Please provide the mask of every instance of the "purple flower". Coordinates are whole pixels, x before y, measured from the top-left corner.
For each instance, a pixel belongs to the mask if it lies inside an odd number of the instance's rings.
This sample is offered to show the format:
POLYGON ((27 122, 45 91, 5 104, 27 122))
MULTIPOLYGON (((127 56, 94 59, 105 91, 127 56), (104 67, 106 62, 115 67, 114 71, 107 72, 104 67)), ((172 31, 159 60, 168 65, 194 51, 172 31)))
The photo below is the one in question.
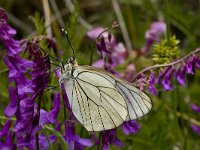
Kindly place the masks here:
POLYGON ((132 81, 133 75, 135 74, 136 68, 135 70, 135 65, 133 64, 129 64, 126 69, 125 73, 123 75, 124 79, 125 79, 130 82, 132 81))
POLYGON ((0 9, 0 19, 7 20, 8 18, 5 12, 1 7, 0 9))
POLYGON ((158 93, 154 85, 155 83, 154 73, 152 70, 149 78, 149 88, 148 86, 150 93, 151 91, 151 95, 152 94, 158 95, 158 93))
POLYGON ((97 42, 96 44, 99 52, 100 52, 101 56, 102 57, 106 58, 107 61, 106 62, 102 62, 105 60, 103 59, 94 64, 95 66, 106 69, 111 71, 115 70, 112 68, 115 67, 120 64, 124 63, 124 60, 127 55, 127 51, 125 47, 122 43, 116 43, 114 36, 110 34, 107 32, 103 32, 104 30, 106 29, 102 28, 95 28, 91 30, 86 34, 91 38, 93 38, 93 39, 98 37, 97 42), (103 33, 100 37, 98 36, 102 33, 102 31, 103 33))
POLYGON ((18 109, 17 104, 16 89, 15 89, 11 87, 9 87, 8 91, 9 89, 9 94, 11 101, 10 103, 4 111, 5 116, 7 117, 11 117, 12 116, 17 112, 17 107, 18 109))
POLYGON ((134 133, 134 134, 138 132, 138 130, 142 127, 134 120, 130 120, 132 121, 127 121, 123 123, 122 127, 123 131, 126 135, 128 135, 132 133, 134 133))
POLYGON ((157 80, 156 78, 156 83, 158 84, 162 84, 162 81, 167 72, 170 70, 171 66, 167 67, 159 73, 157 80))
POLYGON ((153 42, 157 42, 161 39, 160 38, 159 39, 160 35, 166 32, 166 24, 164 22, 160 21, 152 23, 150 28, 146 31, 145 36, 146 42, 146 46, 141 49, 141 53, 144 54, 148 52, 150 48, 153 43, 153 42))
POLYGON ((0 8, 0 32, 1 30, 0 35, 0 40, 2 40, 2 42, 7 50, 8 50, 8 54, 9 56, 13 56, 19 53, 20 51, 21 53, 21 48, 19 46, 19 41, 14 40, 13 37, 16 33, 16 31, 8 25, 6 21, 7 21, 7 16, 4 11, 4 10, 0 8))
POLYGON ((140 90, 143 91, 147 81, 145 74, 141 73, 143 74, 140 74, 140 76, 138 76, 138 78, 136 82, 135 83, 140 90))
POLYGON ((3 57, 4 60, 9 69, 9 76, 7 76, 11 79, 13 79, 17 78, 23 74, 27 72, 27 70, 33 66, 33 62, 28 60, 23 60, 25 59, 20 58, 20 56, 16 55, 12 57, 6 56, 3 57))
POLYGON ((46 124, 55 123, 59 112, 60 106, 60 96, 57 92, 54 97, 54 105, 53 109, 49 112, 47 112, 44 110, 40 110, 40 125, 46 124))
MULTIPOLYGON (((105 31, 105 28, 100 27, 96 27, 87 32, 87 36, 93 39, 97 39, 98 36, 104 31, 105 31)), ((111 34, 108 32, 104 32, 102 35, 105 40, 105 43, 111 45, 115 43, 115 37, 111 34)))
POLYGON ((68 149, 71 150, 80 149, 78 150, 83 150, 85 146, 86 147, 91 147, 92 145, 91 141, 88 139, 81 138, 77 135, 75 133, 75 121, 73 120, 67 120, 65 123, 65 130, 66 132, 65 139, 68 145, 68 149))
POLYGON ((105 150, 109 150, 109 145, 113 145, 112 144, 122 147, 120 146, 123 146, 123 144, 116 136, 117 129, 111 129, 113 130, 102 131, 102 149, 105 150))
POLYGON ((173 74, 175 69, 174 68, 172 65, 171 67, 167 73, 166 74, 163 80, 162 81, 162 85, 164 89, 165 90, 169 91, 170 89, 170 91, 174 89, 173 88, 170 82, 170 80, 173 74))
MULTIPOLYGON (((18 138, 19 143, 18 141, 17 146, 18 147, 21 149, 25 149, 23 148, 25 147, 31 150, 35 150, 36 146, 36 140, 35 136, 31 136, 30 139, 30 140, 25 139, 21 138, 18 138)), ((39 134, 39 144, 40 150, 46 150, 48 149, 50 145, 49 145, 47 137, 45 135, 41 134, 40 136, 39 134)), ((52 135, 48 136, 50 143, 51 144, 53 144, 56 140, 56 136, 52 135)))
POLYGON ((197 134, 200 135, 200 127, 193 124, 190 124, 191 129, 197 134))
POLYGON ((185 64, 181 66, 176 73, 175 78, 178 82, 180 85, 185 86, 186 82, 185 80, 186 76, 186 65, 185 64))
POLYGON ((0 131, 0 137, 2 137, 6 135, 7 135, 11 125, 12 121, 11 120, 7 120, 6 122, 0 131))
POLYGON ((199 69, 200 69, 200 57, 198 57, 196 63, 196 68, 199 69))
POLYGON ((197 105, 193 103, 191 105, 191 109, 196 112, 199 113, 200 113, 200 107, 197 105))
POLYGON ((26 94, 30 94, 34 92, 33 87, 33 82, 30 80, 26 78, 24 74, 22 74, 22 75, 15 79, 15 80, 17 87, 17 91, 19 96, 24 96, 26 94))
POLYGON ((99 42, 96 43, 96 45, 102 57, 104 56, 104 52, 106 54, 111 54, 111 53, 108 49, 105 42, 104 38, 102 37, 99 42))
POLYGON ((100 59, 98 60, 91 65, 98 68, 102 68, 103 69, 105 65, 105 61, 102 59, 100 59))
POLYGON ((113 66, 117 66, 119 64, 123 64, 127 53, 126 49, 123 43, 120 43, 116 44, 113 48, 113 50, 111 54, 112 64, 113 66))
POLYGON ((195 65, 197 61, 198 58, 195 56, 191 56, 187 62, 186 67, 186 71, 188 74, 192 74, 193 75, 195 71, 195 65))
POLYGON ((164 22, 158 21, 160 22, 156 22, 152 23, 152 24, 149 30, 146 32, 145 37, 147 41, 159 41, 159 38, 160 34, 165 33, 166 29, 166 24, 164 22))
POLYGON ((12 142, 12 134, 9 130, 6 135, 5 140, 4 142, 0 141, 0 149, 3 150, 11 150, 9 149, 15 150, 16 149, 16 145, 13 143, 12 142))

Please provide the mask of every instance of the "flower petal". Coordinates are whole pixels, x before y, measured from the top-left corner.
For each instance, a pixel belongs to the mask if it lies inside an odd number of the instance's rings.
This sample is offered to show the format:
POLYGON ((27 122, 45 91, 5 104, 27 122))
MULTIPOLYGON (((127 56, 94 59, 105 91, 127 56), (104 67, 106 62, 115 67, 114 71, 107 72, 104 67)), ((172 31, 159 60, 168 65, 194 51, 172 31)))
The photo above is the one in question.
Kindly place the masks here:
POLYGON ((8 105, 4 111, 4 113, 6 117, 10 117, 14 115, 16 112, 18 107, 17 106, 16 91, 14 88, 9 87, 9 94, 11 101, 9 105, 8 105))
POLYGON ((134 133, 134 134, 138 132, 138 131, 141 127, 136 121, 132 120, 133 121, 128 121, 124 122, 122 126, 123 132, 127 135, 132 134, 130 133, 134 133))
POLYGON ((187 79, 185 79, 186 75, 186 65, 185 64, 181 66, 176 73, 175 77, 176 81, 178 81, 179 84, 183 86, 185 86, 186 82, 185 80, 187 79))
POLYGON ((7 120, 6 122, 0 131, 0 137, 2 137, 6 135, 7 135, 8 132, 11 126, 12 121, 11 120, 7 120))
POLYGON ((152 94, 158 95, 158 93, 154 85, 155 83, 154 73, 152 70, 149 78, 149 88, 148 86, 150 93, 151 91, 151 95, 152 94))

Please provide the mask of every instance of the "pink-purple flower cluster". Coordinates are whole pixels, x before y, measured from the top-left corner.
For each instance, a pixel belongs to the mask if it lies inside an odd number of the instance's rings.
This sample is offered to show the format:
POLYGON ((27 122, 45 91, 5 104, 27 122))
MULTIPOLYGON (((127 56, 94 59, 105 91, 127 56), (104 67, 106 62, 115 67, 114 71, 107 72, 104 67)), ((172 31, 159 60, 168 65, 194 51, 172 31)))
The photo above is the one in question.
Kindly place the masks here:
MULTIPOLYGON (((190 126, 193 131, 194 132, 199 135, 200 135, 200 125, 198 124, 199 125, 192 123, 190 123, 190 126)), ((198 114, 200 114, 200 106, 194 103, 193 103, 190 105, 192 110, 198 114)))
POLYGON ((92 65, 99 68, 102 68, 116 75, 120 75, 115 71, 115 67, 120 64, 124 63, 127 53, 127 51, 123 43, 119 42, 120 43, 117 43, 115 38, 114 35, 110 34, 109 32, 105 31, 105 29, 101 27, 97 27, 87 32, 88 37, 92 38, 93 39, 97 39, 96 45, 99 53, 100 53, 101 57, 102 58, 98 60, 92 65))
MULTIPOLYGON (((8 120, 2 129, 1 128, 0 136, 5 138, 5 142, 0 144, 0 149, 3 149, 7 147, 16 147, 20 148, 27 147, 31 149, 35 149, 35 145, 33 144, 35 141, 35 134, 41 129, 41 125, 49 123, 55 123, 58 115, 60 104, 60 98, 59 94, 55 94, 54 103, 53 109, 49 112, 42 110, 36 102, 36 100, 41 98, 39 98, 46 87, 48 83, 48 79, 50 67, 50 63, 48 55, 42 52, 38 42, 33 40, 34 41, 28 41, 28 40, 21 42, 13 38, 16 33, 16 31, 10 27, 7 23, 7 16, 4 11, 4 10, 0 8, 0 39, 4 45, 7 50, 8 55, 4 56, 3 58, 9 70, 9 85, 10 103, 5 110, 5 116, 9 118, 15 115, 16 117, 16 122, 12 121, 8 120), (22 52, 29 54, 29 60, 25 59, 21 57, 22 52), (10 131, 11 123, 12 122, 14 123, 14 131, 10 131), (15 144, 11 139, 16 138, 15 144)), ((39 137, 40 140, 44 135, 41 134, 39 137)), ((46 149, 47 147, 50 145, 46 145, 46 149)))
MULTIPOLYGON (((161 85, 165 91, 169 91, 173 90, 172 80, 174 77, 174 80, 182 86, 185 86, 186 84, 186 75, 189 74, 193 75, 195 71, 195 69, 200 69, 200 57, 196 55, 194 55, 200 51, 199 49, 197 49, 186 57, 186 58, 181 59, 171 63, 172 64, 165 65, 163 70, 159 72, 158 77, 156 77, 154 71, 153 73, 152 69, 156 69, 160 67, 159 65, 154 67, 151 67, 151 71, 149 79, 149 89, 152 95, 153 94, 158 94, 157 90, 156 92, 155 84, 161 85)), ((146 69, 145 71, 147 74, 148 69, 146 69)))

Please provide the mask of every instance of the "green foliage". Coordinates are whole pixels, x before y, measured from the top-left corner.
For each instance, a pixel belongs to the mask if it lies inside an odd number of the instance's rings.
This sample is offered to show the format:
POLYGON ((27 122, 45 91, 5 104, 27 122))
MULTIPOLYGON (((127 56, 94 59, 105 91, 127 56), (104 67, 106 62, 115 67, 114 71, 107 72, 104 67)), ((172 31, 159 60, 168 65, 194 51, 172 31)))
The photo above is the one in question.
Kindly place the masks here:
POLYGON ((44 35, 46 33, 46 29, 44 23, 44 19, 40 14, 40 13, 36 11, 34 17, 31 17, 32 21, 33 21, 37 31, 38 36, 39 35, 44 35))
POLYGON ((170 40, 166 39, 162 40, 161 42, 153 45, 153 53, 152 57, 153 57, 152 59, 155 65, 156 64, 165 64, 169 63, 175 59, 179 58, 180 55, 179 48, 177 45, 179 44, 179 40, 177 40, 175 36, 173 36, 168 39, 170 40))
POLYGON ((46 136, 53 135, 55 135, 56 136, 58 141, 61 145, 61 147, 65 150, 69 149, 68 148, 68 147, 64 138, 61 133, 55 130, 53 130, 55 129, 47 126, 43 126, 43 129, 46 136))

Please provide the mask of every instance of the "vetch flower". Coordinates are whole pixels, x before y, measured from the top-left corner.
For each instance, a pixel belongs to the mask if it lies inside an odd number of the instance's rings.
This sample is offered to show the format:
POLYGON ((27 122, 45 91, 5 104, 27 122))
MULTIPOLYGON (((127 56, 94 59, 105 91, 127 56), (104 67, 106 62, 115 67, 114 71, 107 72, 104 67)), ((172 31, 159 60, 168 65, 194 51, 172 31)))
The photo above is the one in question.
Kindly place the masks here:
POLYGON ((135 70, 135 65, 133 64, 129 64, 126 69, 125 73, 123 74, 123 78, 128 81, 131 82, 134 74, 135 74, 136 68, 135 70))
POLYGON ((11 120, 7 120, 6 122, 0 131, 0 137, 2 137, 8 134, 9 130, 11 126, 12 121, 11 120))
POLYGON ((23 96, 27 94, 30 94, 34 92, 33 87, 33 82, 29 79, 26 78, 24 74, 22 74, 22 75, 15 79, 15 80, 17 87, 17 91, 19 96, 23 96))
POLYGON ((103 32, 104 31, 105 31, 105 28, 101 27, 96 27, 92 29, 87 32, 87 36, 91 38, 96 40, 98 36, 102 33, 103 31, 102 37, 104 38, 106 45, 109 44, 107 45, 111 45, 115 43, 115 37, 113 35, 106 31, 106 32, 103 32))
POLYGON ((146 46, 141 49, 141 53, 144 54, 148 52, 151 47, 153 43, 154 42, 158 42, 160 39, 160 35, 165 33, 166 31, 166 24, 164 22, 160 21, 156 22, 154 22, 152 23, 150 28, 146 31, 145 36, 146 42, 146 46))
POLYGON ((172 65, 169 70, 164 77, 164 79, 162 81, 162 85, 165 91, 166 90, 168 91, 173 90, 173 87, 171 83, 170 84, 170 80, 173 74, 175 69, 174 68, 172 65))
POLYGON ((199 135, 200 135, 200 127, 196 125, 192 124, 190 124, 190 126, 193 131, 194 132, 199 135))
POLYGON ((127 51, 123 43, 116 43, 115 37, 108 32, 102 32, 106 30, 105 29, 100 27, 101 28, 95 28, 89 31, 88 31, 87 35, 91 38, 95 39, 98 38, 96 42, 96 46, 97 46, 99 52, 100 52, 102 59, 101 59, 95 63, 94 62, 94 66, 95 66, 106 69, 107 71, 111 71, 115 70, 112 68, 115 67, 120 64, 124 63, 124 60, 127 55, 127 51), (103 58, 107 58, 105 59, 107 60, 106 62, 103 58), (103 33, 102 34, 102 35, 99 34, 103 33))
POLYGON ((152 70, 149 78, 149 88, 148 86, 150 93, 151 91, 151 95, 152 94, 158 95, 158 93, 156 89, 154 83, 155 85, 155 80, 154 73, 152 70))
POLYGON ((160 72, 159 73, 158 78, 156 80, 157 85, 158 84, 162 84, 162 81, 164 77, 171 67, 170 65, 169 67, 163 68, 165 69, 160 72))
POLYGON ((166 24, 164 22, 160 21, 156 22, 154 22, 152 23, 150 28, 145 34, 145 38, 150 44, 150 41, 157 41, 158 43, 159 39, 160 34, 167 32, 166 31, 166 24))
POLYGON ((196 112, 200 114, 200 106, 197 105, 193 103, 191 105, 191 109, 196 112))
POLYGON ((179 84, 183 86, 185 86, 186 82, 185 79, 186 81, 185 77, 186 79, 186 64, 183 64, 178 70, 176 73, 175 77, 176 81, 178 81, 179 84))
POLYGON ((46 124, 55 123, 58 116, 59 111, 60 107, 60 97, 59 93, 56 93, 54 97, 54 105, 53 109, 49 112, 47 112, 44 110, 40 110, 40 125, 46 124))
POLYGON ((112 65, 115 66, 117 66, 119 64, 123 64, 127 53, 126 49, 123 43, 120 43, 116 44, 113 48, 113 50, 110 57, 111 57, 112 61, 112 65))
POLYGON ((102 131, 102 149, 105 150, 109 150, 109 145, 114 145, 122 147, 123 145, 123 144, 116 136, 117 129, 110 129, 112 130, 102 131))
POLYGON ((65 135, 65 139, 68 145, 68 149, 71 150, 77 149, 82 150, 85 148, 83 147, 91 147, 92 145, 91 141, 88 139, 81 138, 77 135, 75 133, 75 121, 73 120, 67 120, 65 123, 65 129, 66 133, 65 135))
POLYGON ((194 56, 191 56, 187 62, 186 67, 186 71, 188 74, 192 74, 192 76, 195 72, 195 66, 197 59, 197 57, 193 55, 194 56))
POLYGON ((3 150, 11 150, 9 149, 15 150, 16 149, 16 145, 13 143, 12 142, 12 137, 13 139, 12 134, 10 131, 8 131, 5 138, 5 141, 0 141, 0 149, 3 150))
POLYGON ((7 20, 8 18, 5 12, 1 7, 0 10, 0 18, 4 20, 7 20))
POLYGON ((27 72, 27 70, 33 66, 33 62, 31 61, 20 58, 20 56, 18 55, 16 55, 12 57, 6 56, 3 57, 4 62, 5 62, 9 69, 9 76, 7 76, 11 79, 15 79, 19 77, 23 74, 27 72))
POLYGON ((132 121, 127 121, 123 123, 122 127, 123 131, 126 135, 128 135, 132 133, 134 133, 134 134, 138 132, 138 130, 142 127, 134 120, 130 120, 132 121))
POLYGON ((100 59, 98 60, 91 65, 98 68, 102 68, 103 69, 105 65, 105 61, 102 59, 100 59))
POLYGON ((10 104, 8 105, 4 111, 4 113, 6 117, 10 117, 14 115, 17 111, 17 107, 18 109, 17 104, 16 89, 11 87, 9 87, 8 91, 9 89, 9 96, 11 100, 10 104))
POLYGON ((8 56, 13 56, 19 53, 20 51, 21 53, 21 50, 19 46, 19 41, 13 39, 13 37, 16 33, 16 31, 8 25, 6 21, 7 21, 7 16, 2 8, 0 8, 0 32, 1 30, 0 35, 0 39, 4 45, 8 52, 8 56))
POLYGON ((99 51, 102 57, 104 57, 104 55, 107 54, 111 54, 111 53, 106 46, 105 41, 103 37, 102 36, 99 42, 96 43, 98 44, 96 44, 99 51), (105 53, 105 54, 104 54, 104 53, 105 53))
POLYGON ((196 63, 196 68, 199 69, 200 69, 200 57, 198 57, 196 63))

